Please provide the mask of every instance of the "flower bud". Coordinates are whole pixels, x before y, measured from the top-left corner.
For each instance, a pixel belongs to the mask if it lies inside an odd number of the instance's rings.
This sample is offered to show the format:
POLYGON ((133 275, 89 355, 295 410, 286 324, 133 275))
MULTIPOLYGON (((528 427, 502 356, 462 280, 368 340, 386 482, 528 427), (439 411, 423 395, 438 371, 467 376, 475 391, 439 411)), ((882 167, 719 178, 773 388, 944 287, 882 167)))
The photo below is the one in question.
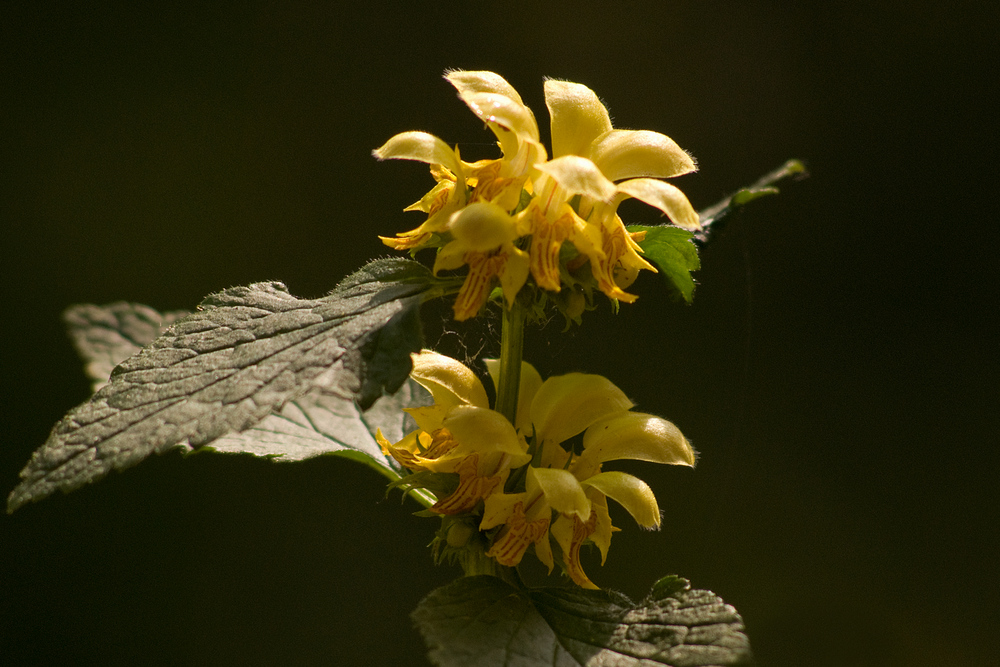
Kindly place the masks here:
POLYGON ((462 548, 468 543, 474 532, 474 528, 466 523, 458 521, 453 523, 448 529, 447 538, 447 545, 453 548, 462 548))

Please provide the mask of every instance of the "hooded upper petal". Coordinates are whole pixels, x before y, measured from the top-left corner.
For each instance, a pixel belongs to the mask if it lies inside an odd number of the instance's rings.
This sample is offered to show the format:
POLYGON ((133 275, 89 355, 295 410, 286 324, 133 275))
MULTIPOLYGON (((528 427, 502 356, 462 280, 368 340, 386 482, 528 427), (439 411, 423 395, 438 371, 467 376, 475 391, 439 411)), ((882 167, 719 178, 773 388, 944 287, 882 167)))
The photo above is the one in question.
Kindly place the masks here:
POLYGON ((486 71, 475 71, 453 70, 445 74, 445 78, 456 88, 462 97, 477 93, 493 93, 502 95, 509 98, 519 104, 523 105, 522 100, 515 88, 508 83, 504 78, 494 72, 486 71))
POLYGON ((446 74, 445 78, 457 89, 460 98, 476 113, 485 121, 489 121, 488 117, 480 115, 482 109, 477 110, 470 101, 483 98, 475 97, 481 94, 491 94, 501 96, 511 101, 515 107, 519 107, 524 112, 516 112, 519 119, 511 124, 506 125, 507 128, 516 132, 520 131, 533 140, 538 141, 539 136, 537 124, 533 112, 523 102, 519 94, 507 81, 497 74, 489 71, 465 71, 457 70, 446 74))
POLYGON ((555 510, 564 514, 573 514, 586 521, 591 513, 591 503, 579 481, 571 472, 561 469, 541 468, 529 467, 527 488, 530 495, 533 487, 537 487, 543 494, 547 503, 555 510))
POLYGON ((582 480, 599 471, 602 463, 610 460, 629 459, 665 464, 694 466, 696 459, 694 449, 676 426, 665 419, 652 415, 628 412, 594 422, 583 436, 583 453, 574 461, 574 471, 582 480))
MULTIPOLYGON (((531 425, 530 410, 532 401, 543 381, 540 375, 533 365, 522 361, 519 385, 517 414, 515 420, 515 428, 528 438, 534 433, 531 425)), ((484 361, 495 387, 498 387, 500 363, 499 359, 486 359, 484 361)))
POLYGON ((509 467, 519 467, 525 465, 532 458, 526 453, 527 445, 517 434, 514 428, 504 416, 490 409, 471 406, 459 406, 452 409, 443 421, 443 427, 448 429, 459 445, 455 450, 455 456, 472 452, 494 452, 509 456, 509 467))
POLYGON ((447 408, 463 404, 484 408, 490 407, 484 387, 478 377, 467 367, 456 360, 428 349, 412 355, 413 366, 411 377, 431 393, 435 404, 447 408))
POLYGON ((552 151, 554 157, 569 155, 586 156, 592 142, 600 136, 612 129, 612 124, 606 108, 591 89, 581 84, 564 81, 548 80, 544 84, 544 93, 551 120, 552 151))
POLYGON ((530 413, 538 440, 560 443, 582 432, 599 420, 618 415, 630 409, 634 405, 620 389, 603 376, 579 373, 571 373, 566 375, 551 377, 541 385, 531 404, 530 413))
POLYGON ((538 171, 548 175, 556 181, 561 188, 571 195, 579 194, 599 200, 608 201, 612 199, 616 193, 615 185, 602 172, 594 162, 586 158, 574 155, 564 155, 537 166, 538 171))
POLYGON ((503 244, 514 240, 518 235, 517 226, 513 218, 498 205, 487 202, 477 202, 468 205, 453 216, 447 227, 455 239, 444 248, 452 246, 458 251, 470 251, 485 252, 496 249, 503 244))

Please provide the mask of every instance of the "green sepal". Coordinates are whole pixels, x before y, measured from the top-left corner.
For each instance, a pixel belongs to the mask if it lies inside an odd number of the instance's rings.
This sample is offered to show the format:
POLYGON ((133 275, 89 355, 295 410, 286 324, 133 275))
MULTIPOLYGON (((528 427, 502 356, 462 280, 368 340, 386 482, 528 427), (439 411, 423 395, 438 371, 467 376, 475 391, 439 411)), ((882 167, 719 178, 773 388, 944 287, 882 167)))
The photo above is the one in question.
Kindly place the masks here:
POLYGON ((455 473, 442 473, 426 471, 418 471, 410 474, 406 474, 389 484, 386 492, 387 496, 392 489, 399 489, 405 493, 415 490, 423 490, 429 492, 438 499, 447 497, 457 489, 459 482, 459 475, 455 473))

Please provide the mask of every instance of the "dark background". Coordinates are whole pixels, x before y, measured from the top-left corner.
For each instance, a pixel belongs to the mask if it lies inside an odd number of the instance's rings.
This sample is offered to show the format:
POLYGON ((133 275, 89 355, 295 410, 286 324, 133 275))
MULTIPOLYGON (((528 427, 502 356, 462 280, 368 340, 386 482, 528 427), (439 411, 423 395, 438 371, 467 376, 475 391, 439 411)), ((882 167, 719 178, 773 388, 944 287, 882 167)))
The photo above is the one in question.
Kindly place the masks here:
MULTIPOLYGON (((440 76, 446 68, 494 69, 516 86, 548 132, 541 82, 548 75, 589 84, 607 103, 618 126, 664 131, 697 157, 702 171, 676 181, 700 209, 794 156, 808 161, 813 177, 755 205, 705 249, 694 306, 669 305, 660 278, 646 275, 635 287, 642 298, 613 317, 605 304, 567 337, 558 322, 530 334, 528 356, 545 375, 579 369, 609 375, 645 410, 674 419, 702 453, 696 471, 625 465, 651 482, 666 513, 663 531, 638 532, 624 515, 606 566, 586 564, 594 581, 640 598, 659 575, 678 572, 740 609, 761 665, 997 665, 997 334, 986 315, 996 304, 996 114, 986 103, 996 84, 997 10, 994 2, 699 2, 405 3, 406 9, 312 2, 188 3, 173 9, 6 2, 0 8, 0 187, 2 298, 1 486, 5 493, 54 423, 89 392, 59 319, 67 304, 125 299, 167 309, 191 308, 206 294, 232 285, 279 278, 298 296, 320 296, 368 258, 387 252, 375 237, 417 226, 421 216, 400 211, 431 187, 421 164, 376 162, 368 153, 400 130, 427 129, 476 157, 494 154, 490 137, 440 76)), ((252 459, 167 454, 72 495, 55 497, 0 519, 0 662, 7 664, 127 665, 422 664, 422 645, 407 616, 423 595, 457 574, 432 565, 426 544, 436 526, 383 494, 383 480, 360 466, 332 458, 285 466, 252 459)), ((428 341, 458 355, 479 351, 481 330, 442 336, 442 314, 427 312, 428 341)), ((654 210, 623 207, 628 222, 656 223, 654 210)))

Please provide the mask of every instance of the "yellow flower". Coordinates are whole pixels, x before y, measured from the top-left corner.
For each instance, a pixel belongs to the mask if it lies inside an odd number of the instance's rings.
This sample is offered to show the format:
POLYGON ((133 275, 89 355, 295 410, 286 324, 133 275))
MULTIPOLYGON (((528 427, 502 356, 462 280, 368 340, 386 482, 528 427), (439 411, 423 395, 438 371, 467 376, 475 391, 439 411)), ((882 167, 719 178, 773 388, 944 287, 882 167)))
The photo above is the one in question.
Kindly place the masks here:
POLYGON ((454 305, 455 319, 461 321, 477 315, 488 296, 495 277, 499 280, 509 307, 527 279, 529 268, 529 255, 512 244, 518 235, 516 222, 497 204, 486 202, 476 202, 469 205, 454 215, 449 228, 453 239, 442 248, 438 254, 433 269, 435 276, 439 270, 456 269, 468 263, 469 271, 454 305))
POLYGON ((429 163, 437 185, 418 202, 406 209, 428 213, 428 219, 416 229, 398 234, 396 238, 379 237, 385 244, 398 250, 417 250, 432 242, 434 235, 450 234, 452 239, 442 250, 435 263, 434 271, 456 269, 468 263, 470 270, 455 305, 455 319, 463 320, 476 315, 486 300, 495 278, 499 280, 509 305, 528 276, 528 254, 511 244, 518 236, 515 220, 506 213, 518 207, 522 191, 535 163, 546 161, 545 149, 539 142, 537 124, 530 109, 524 105, 518 93, 503 79, 494 73, 454 71, 445 76, 456 87, 462 100, 497 136, 503 155, 501 159, 467 163, 461 160, 457 148, 453 150, 437 137, 424 132, 406 132, 395 136, 373 153, 379 159, 410 159, 429 163))
POLYGON ((700 229, 698 215, 682 192, 673 185, 656 179, 673 177, 694 171, 696 167, 692 158, 667 136, 656 132, 613 129, 609 114, 594 92, 584 85, 570 82, 550 80, 544 86, 546 103, 550 113, 553 150, 553 160, 539 168, 564 188, 573 189, 581 177, 596 183, 595 172, 604 178, 600 193, 595 189, 585 192, 576 187, 574 194, 581 194, 577 214, 591 225, 591 246, 577 248, 590 259, 593 274, 601 290, 611 298, 632 302, 636 296, 623 292, 618 283, 630 284, 638 270, 645 269, 655 272, 655 268, 639 256, 641 250, 616 213, 618 205, 625 199, 633 197, 657 208, 667 215, 674 224, 689 229, 700 229))
POLYGON ((519 216, 521 225, 532 237, 530 253, 532 275, 539 286, 550 291, 561 290, 560 250, 564 242, 569 241, 595 265, 605 259, 599 228, 588 224, 570 205, 570 200, 579 195, 582 199, 611 199, 615 193, 615 188, 589 160, 575 156, 563 156, 535 167, 539 173, 533 187, 538 194, 519 216))
POLYGON ((634 459, 669 464, 694 466, 695 452, 674 424, 653 415, 629 412, 633 404, 618 387, 602 376, 574 373, 550 378, 542 383, 522 383, 518 420, 529 424, 538 453, 527 473, 524 493, 492 493, 486 499, 480 530, 502 526, 487 554, 505 566, 516 566, 532 543, 538 558, 551 570, 554 565, 549 532, 561 548, 563 567, 577 585, 596 588, 583 571, 579 558, 580 547, 587 539, 597 545, 605 562, 613 530, 607 507, 608 496, 626 508, 642 528, 659 527, 660 513, 653 493, 643 481, 623 472, 601 472, 603 462, 618 459, 634 459), (561 443, 583 432, 583 452, 577 457, 562 447, 561 443))
POLYGON ((623 199, 636 198, 659 209, 681 228, 698 229, 699 217, 679 188, 660 180, 696 170, 694 160, 667 136, 656 132, 613 129, 607 110, 590 88, 576 83, 551 80, 545 82, 545 99, 551 118, 553 160, 540 143, 536 118, 511 85, 495 73, 452 71, 445 76, 469 108, 496 134, 502 158, 468 163, 440 139, 424 132, 406 132, 395 136, 373 153, 378 159, 409 159, 429 163, 436 185, 421 200, 406 209, 425 212, 428 217, 418 228, 381 240, 395 249, 413 251, 432 246, 442 247, 434 267, 435 272, 469 266, 469 272, 455 305, 456 320, 476 316, 498 281, 509 307, 530 274, 541 289, 559 292, 563 287, 565 257, 560 250, 570 242, 581 256, 577 267, 588 261, 598 288, 610 298, 632 303, 636 297, 624 291, 640 270, 657 270, 641 257, 640 235, 628 233, 616 210, 623 199))
POLYGON ((417 249, 427 244, 433 235, 446 231, 450 216, 467 203, 467 187, 466 164, 461 161, 458 151, 452 149, 442 140, 428 133, 413 131, 395 135, 381 147, 372 152, 378 160, 391 159, 404 159, 422 161, 431 165, 431 172, 437 183, 428 194, 405 210, 420 210, 428 214, 428 219, 417 228, 397 235, 396 239, 379 237, 385 244, 398 250, 417 249))
MULTIPOLYGON (((413 356, 412 377, 432 394, 433 405, 407 410, 419 427, 394 445, 376 433, 384 453, 415 473, 450 473, 458 476, 457 488, 440 497, 430 510, 442 515, 461 515, 479 523, 479 531, 495 531, 485 556, 508 568, 518 565, 530 546, 551 572, 556 562, 551 546, 552 539, 560 546, 562 566, 574 582, 583 587, 596 588, 584 572, 579 559, 580 546, 588 540, 598 546, 604 563, 614 530, 608 511, 608 497, 622 505, 644 529, 659 527, 660 511, 651 489, 641 480, 624 472, 601 471, 605 461, 630 459, 669 464, 694 466, 696 453, 674 424, 653 415, 631 412, 633 404, 619 388, 600 375, 572 373, 543 380, 534 367, 523 361, 515 424, 489 408, 484 386, 468 367, 449 357, 425 350, 413 356), (524 491, 505 492, 512 471, 522 469, 524 491), (564 448, 563 443, 583 433, 580 454, 564 448)), ((499 361, 487 360, 487 367, 495 383, 499 373, 499 361)), ((518 489, 517 476, 508 485, 518 489)))
POLYGON ((378 159, 405 159, 421 161, 431 165, 431 172, 437 183, 421 200, 406 209, 428 212, 428 220, 418 228, 399 234, 394 238, 381 237, 384 243, 397 249, 419 248, 428 242, 431 234, 448 231, 452 215, 462 207, 475 202, 490 202, 509 212, 518 205, 524 184, 534 164, 546 160, 545 148, 539 142, 537 124, 530 109, 524 105, 518 93, 502 78, 491 72, 453 71, 444 77, 454 85, 463 101, 497 136, 503 155, 501 159, 468 163, 461 160, 457 149, 452 149, 439 138, 424 132, 406 132, 396 135, 372 153, 378 159))
POLYGON ((460 477, 455 491, 435 503, 430 509, 440 514, 453 515, 470 511, 484 498, 502 489, 511 468, 521 467, 530 460, 525 442, 503 416, 489 408, 485 389, 472 371, 454 359, 426 350, 413 356, 412 378, 431 393, 435 403, 428 407, 406 409, 420 427, 395 444, 391 444, 377 431, 376 438, 385 453, 413 472, 454 473, 460 477))

